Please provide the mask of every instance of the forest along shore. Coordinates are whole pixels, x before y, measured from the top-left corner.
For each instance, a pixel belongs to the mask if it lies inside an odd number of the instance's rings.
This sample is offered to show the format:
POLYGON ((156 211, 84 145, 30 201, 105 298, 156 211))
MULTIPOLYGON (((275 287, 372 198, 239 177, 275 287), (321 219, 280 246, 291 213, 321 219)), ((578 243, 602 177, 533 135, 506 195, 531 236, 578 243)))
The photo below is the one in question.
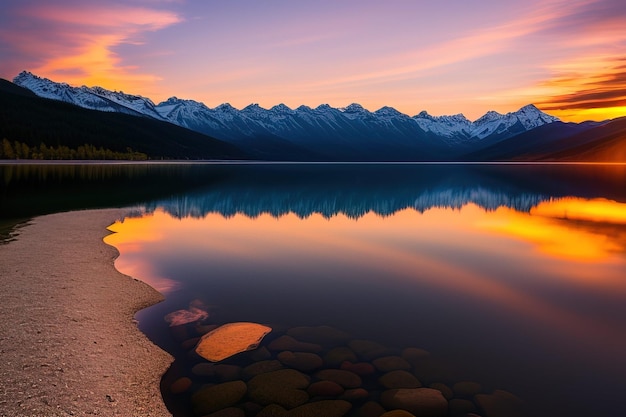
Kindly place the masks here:
POLYGON ((117 250, 101 241, 107 233, 106 227, 124 215, 124 210, 113 209, 62 213, 38 217, 21 229, 16 240, 0 246, 0 314, 3 320, 0 325, 0 415, 23 416, 59 416, 92 414, 107 416, 170 416, 161 398, 159 386, 161 377, 173 359, 147 339, 132 320, 136 311, 161 301, 162 295, 146 284, 118 272, 113 263, 118 254, 117 250))

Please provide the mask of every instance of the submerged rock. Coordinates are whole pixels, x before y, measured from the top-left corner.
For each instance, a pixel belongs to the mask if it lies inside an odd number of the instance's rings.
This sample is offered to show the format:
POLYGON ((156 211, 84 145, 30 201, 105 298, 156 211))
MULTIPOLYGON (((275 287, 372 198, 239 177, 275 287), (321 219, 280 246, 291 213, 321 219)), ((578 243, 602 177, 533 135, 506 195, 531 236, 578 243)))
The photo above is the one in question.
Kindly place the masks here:
POLYGON ((249 379, 260 374, 271 372, 282 369, 283 365, 277 360, 265 360, 263 361, 255 362, 243 369, 243 375, 244 379, 249 379))
POLYGON ((323 365, 323 361, 320 356, 314 353, 306 352, 298 352, 282 351, 277 356, 278 360, 285 365, 303 372, 307 372, 319 368, 323 365))
POLYGON ((289 417, 344 417, 352 407, 350 402, 339 400, 323 400, 305 404, 291 410, 288 414, 289 417))
POLYGON ((319 381, 310 385, 307 390, 309 394, 313 397, 319 396, 324 397, 335 397, 340 395, 344 393, 344 388, 340 385, 335 382, 331 381, 319 381))
POLYGON ((233 407, 229 407, 229 408, 224 409, 208 415, 205 417, 245 417, 245 412, 241 409, 233 407))
POLYGON ((354 389, 349 389, 344 392, 345 393, 338 398, 341 399, 349 401, 357 401, 362 400, 368 397, 369 396, 369 392, 363 388, 352 388, 354 389))
POLYGON ((178 379, 170 386, 170 391, 174 394, 180 394, 187 391, 192 385, 192 381, 190 378, 186 377, 182 377, 178 379))
POLYGON ((403 370, 395 370, 385 374, 379 378, 379 383, 384 387, 388 389, 409 388, 417 388, 421 387, 421 384, 415 376, 408 372, 403 370))
POLYGON ((528 415, 523 401, 511 393, 501 390, 497 390, 490 394, 479 394, 475 396, 476 402, 485 417, 524 417, 528 415))
POLYGON ((407 370, 411 369, 411 365, 404 359, 398 356, 386 356, 378 358, 373 361, 373 365, 381 372, 390 372, 396 370, 407 370))
POLYGON ((443 417, 447 416, 448 408, 448 402, 438 390, 427 388, 417 388, 415 389, 394 389, 383 392, 381 396, 381 402, 384 407, 391 410, 397 409, 406 410, 413 414, 422 417, 443 417))
POLYGON ((194 412, 199 415, 209 414, 227 408, 231 407, 238 403, 245 396, 247 389, 246 384, 242 381, 233 381, 207 387, 200 390, 192 395, 192 401, 194 412))
POLYGON ((287 335, 284 335, 274 340, 268 345, 268 349, 275 351, 288 351, 305 352, 309 352, 316 353, 321 351, 322 347, 318 344, 305 342, 301 342, 292 337, 287 335))
POLYGON ((357 417, 379 417, 385 413, 385 409, 378 403, 373 401, 368 401, 360 407, 357 411, 355 415, 357 417))
POLYGON ((349 342, 348 346, 362 359, 366 361, 370 361, 372 360, 389 354, 389 349, 386 347, 376 342, 365 340, 356 339, 349 342))
POLYGON ((331 367, 339 367, 344 361, 355 362, 358 360, 355 354, 350 348, 344 346, 342 347, 337 347, 332 349, 324 355, 324 360, 327 365, 331 367))
POLYGON ((347 361, 343 361, 340 366, 340 369, 349 371, 354 373, 360 376, 365 376, 373 374, 377 371, 371 363, 367 362, 362 362, 354 363, 347 361))
POLYGON ((282 407, 276 404, 270 404, 261 410, 257 415, 257 417, 286 417, 288 412, 282 407))
POLYGON ((164 317, 165 321, 172 327, 178 326, 202 320, 208 318, 209 314, 205 305, 200 300, 193 300, 189 305, 189 309, 183 309, 172 312, 168 314, 164 317))
POLYGON ((345 388, 357 388, 361 386, 362 382, 361 378, 353 372, 343 370, 331 369, 320 370, 315 376, 321 380, 325 380, 332 381, 340 385, 345 388))
POLYGON ((214 362, 220 361, 241 352, 256 349, 262 340, 272 329, 268 327, 256 323, 240 322, 223 325, 211 331, 203 336, 196 348, 196 353, 207 360, 214 362))
POLYGON ((266 373, 260 374, 252 378, 248 383, 248 395, 251 400, 261 405, 277 404, 286 409, 291 409, 303 404, 309 400, 309 395, 305 390, 309 385, 310 378, 307 376, 293 369, 284 369, 266 373))
POLYGON ((405 410, 393 410, 384 413, 379 417, 416 417, 415 415, 405 410))

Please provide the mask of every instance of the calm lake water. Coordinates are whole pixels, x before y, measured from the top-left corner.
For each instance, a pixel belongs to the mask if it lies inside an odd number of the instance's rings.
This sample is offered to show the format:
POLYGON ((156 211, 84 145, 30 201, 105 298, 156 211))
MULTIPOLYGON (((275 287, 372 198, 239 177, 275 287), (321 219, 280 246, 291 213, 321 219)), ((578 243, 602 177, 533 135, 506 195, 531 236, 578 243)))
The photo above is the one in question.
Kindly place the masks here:
MULTIPOLYGON (((115 264, 119 270, 149 283, 167 296, 164 302, 138 313, 140 328, 154 341, 176 356, 176 363, 163 380, 163 392, 169 407, 178 415, 193 415, 191 394, 207 384, 229 380, 224 374, 201 375, 194 366, 205 361, 189 353, 195 339, 213 325, 246 320, 269 325, 274 329, 262 346, 300 326, 331 326, 350 335, 341 346, 362 338, 384 346, 390 356, 412 346, 431 353, 410 369, 424 386, 439 382, 451 387, 458 381, 477 381, 483 394, 505 389, 525 403, 521 416, 626 416, 626 179, 626 166, 554 165, 290 165, 217 164, 143 168, 129 180, 119 182, 120 171, 113 175, 123 195, 130 183, 156 186, 154 193, 120 201, 111 194, 111 206, 132 206, 132 215, 110 227, 115 233, 105 239, 122 253, 115 264), (164 316, 188 307, 199 300, 210 315, 200 323, 170 328, 164 316), (170 384, 183 376, 192 379, 192 387, 183 394, 171 395, 170 384)), ((368 398, 353 400, 353 416, 367 400, 377 400, 384 389, 376 385, 378 374, 369 378, 368 398)), ((5 181, 5 207, 14 207, 15 185, 5 181)), ((245 367, 251 359, 237 357, 225 363, 245 367)), ((257 411, 251 404, 241 404, 250 416, 257 411)))

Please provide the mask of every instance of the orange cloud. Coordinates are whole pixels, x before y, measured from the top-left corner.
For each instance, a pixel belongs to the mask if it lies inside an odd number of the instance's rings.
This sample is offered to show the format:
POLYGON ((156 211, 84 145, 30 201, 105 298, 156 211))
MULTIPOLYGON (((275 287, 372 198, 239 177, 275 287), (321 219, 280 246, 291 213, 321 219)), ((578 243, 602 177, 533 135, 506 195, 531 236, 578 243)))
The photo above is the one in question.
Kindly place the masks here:
POLYGON ((141 90, 147 85, 159 79, 156 75, 138 72, 135 66, 124 64, 114 48, 124 45, 142 45, 141 36, 147 32, 159 30, 182 21, 174 12, 118 5, 97 6, 86 4, 78 7, 45 5, 19 9, 19 15, 39 23, 32 33, 20 32, 14 36, 20 37, 19 46, 29 49, 29 55, 42 57, 39 63, 28 69, 42 76, 54 79, 60 79, 73 85, 98 85, 110 89, 141 90))
POLYGON ((600 56, 596 55, 582 58, 575 61, 555 66, 554 71, 554 76, 550 79, 541 83, 540 87, 551 93, 545 101, 538 103, 538 107, 559 116, 570 119, 574 118, 579 121, 590 119, 607 119, 626 115, 626 56, 600 56))

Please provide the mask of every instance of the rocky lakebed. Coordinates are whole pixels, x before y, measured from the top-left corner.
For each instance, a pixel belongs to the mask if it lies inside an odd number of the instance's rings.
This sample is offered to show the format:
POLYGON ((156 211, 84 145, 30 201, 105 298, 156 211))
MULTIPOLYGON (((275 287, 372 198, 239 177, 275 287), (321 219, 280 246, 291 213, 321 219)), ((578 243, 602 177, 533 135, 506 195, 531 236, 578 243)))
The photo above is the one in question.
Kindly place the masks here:
POLYGON ((175 416, 246 417, 448 417, 514 417, 527 415, 523 401, 507 391, 487 388, 475 381, 454 381, 442 376, 428 351, 415 347, 391 348, 375 341, 353 338, 347 332, 328 326, 306 326, 285 328, 268 324, 272 330, 251 345, 250 349, 215 362, 203 358, 195 351, 205 337, 224 324, 210 323, 202 315, 203 320, 180 324, 174 322, 170 329, 180 348, 176 361, 162 380, 162 392, 166 403, 175 416))

